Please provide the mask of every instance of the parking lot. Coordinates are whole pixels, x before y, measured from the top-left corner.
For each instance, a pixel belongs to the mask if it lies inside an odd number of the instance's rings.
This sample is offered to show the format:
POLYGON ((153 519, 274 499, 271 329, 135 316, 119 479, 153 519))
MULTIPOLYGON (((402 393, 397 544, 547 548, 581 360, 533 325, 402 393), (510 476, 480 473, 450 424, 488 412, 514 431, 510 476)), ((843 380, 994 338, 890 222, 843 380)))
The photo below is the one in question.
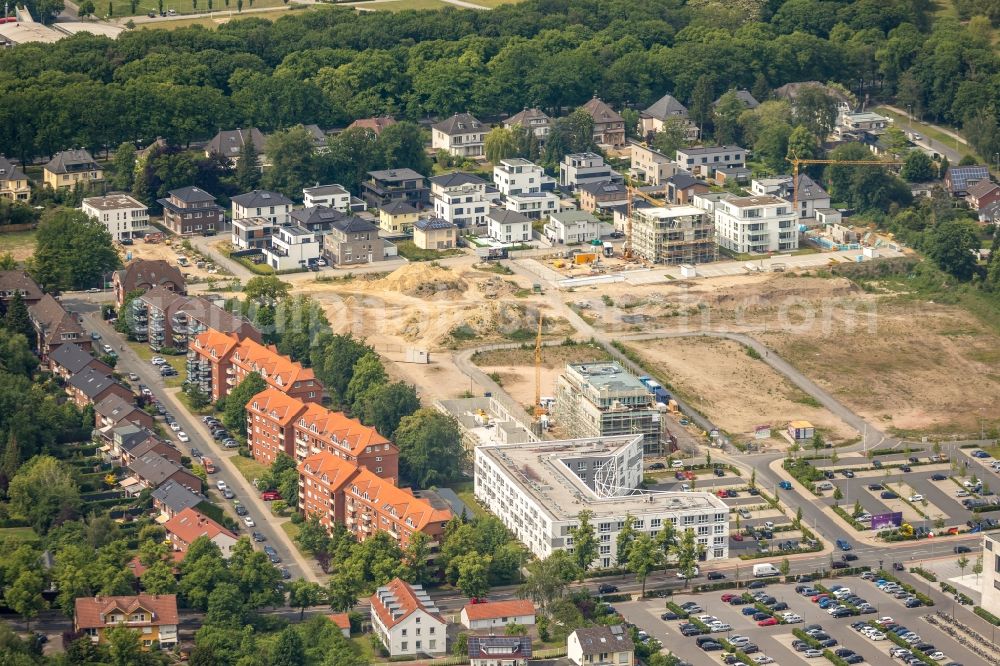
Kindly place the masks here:
MULTIPOLYGON (((858 617, 834 618, 808 597, 796 593, 796 584, 769 585, 764 591, 780 603, 787 603, 790 610, 803 618, 801 623, 762 627, 748 615, 743 614, 741 605, 732 605, 720 599, 725 591, 699 594, 679 593, 671 600, 678 605, 693 601, 701 608, 692 615, 709 615, 731 626, 731 630, 714 634, 727 639, 737 636, 747 636, 760 650, 750 656, 766 655, 779 664, 815 663, 827 664, 824 658, 808 658, 793 648, 793 628, 803 629, 812 624, 819 624, 830 638, 838 642, 831 649, 849 648, 863 657, 866 663, 878 666, 900 666, 902 662, 889 656, 889 650, 897 646, 888 639, 875 641, 863 636, 851 627, 852 623, 888 617, 912 630, 946 656, 940 663, 945 664, 955 662, 968 666, 981 663, 980 659, 938 628, 931 625, 921 617, 935 611, 932 607, 905 608, 903 601, 878 589, 874 583, 855 576, 818 582, 828 588, 836 584, 847 587, 875 607, 876 612, 858 617)), ((696 647, 696 637, 684 637, 679 630, 684 621, 659 619, 665 608, 663 599, 616 603, 615 607, 627 620, 657 639, 668 649, 695 666, 719 666, 727 654, 723 651, 704 652, 696 647)), ((904 574, 899 577, 904 581, 922 588, 917 581, 904 574)))

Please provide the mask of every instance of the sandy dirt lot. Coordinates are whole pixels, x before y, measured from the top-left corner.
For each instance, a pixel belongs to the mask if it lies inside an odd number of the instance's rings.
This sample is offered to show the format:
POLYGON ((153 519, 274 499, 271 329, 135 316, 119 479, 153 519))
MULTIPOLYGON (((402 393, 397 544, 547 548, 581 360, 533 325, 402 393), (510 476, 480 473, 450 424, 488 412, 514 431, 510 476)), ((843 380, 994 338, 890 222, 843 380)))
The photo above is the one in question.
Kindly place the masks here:
MULTIPOLYGON (((758 274, 643 286, 615 283, 568 292, 563 296, 589 323, 611 332, 728 330, 748 333, 760 339, 858 413, 882 425, 891 434, 914 437, 930 434, 945 437, 979 435, 981 421, 986 430, 1000 425, 995 396, 1000 395, 1000 335, 961 308, 939 303, 911 301, 899 296, 866 293, 847 279, 789 275, 758 274)), ((774 413, 769 397, 762 406, 762 413, 774 413)))
MULTIPOLYGON (((495 373, 505 391, 515 400, 526 405, 533 405, 535 389, 534 347, 526 349, 506 350, 480 353, 473 356, 473 362, 488 374, 495 373)), ((592 362, 606 360, 610 357, 603 348, 583 344, 579 345, 543 347, 541 369, 541 396, 555 396, 555 383, 558 376, 564 371, 566 364, 592 362)))
POLYGON ((775 434, 791 420, 803 419, 810 421, 835 441, 848 439, 857 435, 852 429, 824 409, 813 406, 807 396, 762 361, 749 357, 742 346, 732 340, 696 338, 675 338, 630 345, 647 360, 650 368, 668 378, 673 386, 691 402, 692 406, 724 430, 740 439, 753 437, 755 425, 770 424, 775 434))
POLYGON ((183 248, 179 239, 167 238, 164 242, 156 243, 147 243, 138 239, 134 244, 123 248, 123 261, 126 252, 130 252, 133 259, 155 260, 160 259, 165 260, 173 265, 177 265, 178 256, 186 256, 191 263, 185 267, 178 266, 187 279, 193 277, 201 280, 214 279, 220 281, 230 276, 225 269, 221 269, 214 273, 209 272, 210 266, 206 265, 206 269, 199 269, 194 263, 197 259, 195 252, 183 248))

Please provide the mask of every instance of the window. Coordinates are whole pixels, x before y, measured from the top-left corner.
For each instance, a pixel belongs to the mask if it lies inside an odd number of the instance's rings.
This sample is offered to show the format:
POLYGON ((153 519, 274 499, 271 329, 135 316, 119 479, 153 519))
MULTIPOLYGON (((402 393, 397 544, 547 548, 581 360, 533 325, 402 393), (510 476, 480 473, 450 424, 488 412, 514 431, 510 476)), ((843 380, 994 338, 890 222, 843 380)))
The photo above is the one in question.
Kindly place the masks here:
POLYGON ((428 641, 428 649, 432 651, 436 649, 436 640, 433 639, 428 641))
POLYGON ((416 650, 420 650, 421 648, 421 641, 417 640, 419 641, 415 641, 415 648, 416 650))
POLYGON ((406 641, 402 641, 404 642, 401 642, 401 651, 405 651, 404 652, 408 650, 408 644, 406 641))
POLYGON ((403 628, 401 631, 401 636, 405 637, 406 635, 407 637, 407 629, 403 628))

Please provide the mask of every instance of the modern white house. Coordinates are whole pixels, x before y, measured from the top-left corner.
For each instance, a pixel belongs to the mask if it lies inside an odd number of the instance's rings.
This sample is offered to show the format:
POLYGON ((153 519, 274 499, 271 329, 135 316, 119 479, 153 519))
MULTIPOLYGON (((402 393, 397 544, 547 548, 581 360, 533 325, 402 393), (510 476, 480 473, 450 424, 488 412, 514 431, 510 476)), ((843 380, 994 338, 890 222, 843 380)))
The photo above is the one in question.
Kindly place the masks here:
POLYGON ((754 254, 797 250, 799 243, 796 214, 790 202, 772 195, 765 196, 731 197, 717 201, 715 208, 715 229, 719 246, 734 252, 754 254))
POLYGON ((697 176, 708 178, 714 176, 715 170, 719 168, 740 167, 745 166, 746 158, 746 150, 738 146, 727 145, 677 149, 675 160, 676 164, 697 176))
POLYGON ((250 217, 248 218, 234 219, 232 223, 231 236, 231 243, 236 250, 263 249, 269 246, 274 233, 278 225, 263 218, 250 217))
POLYGON ((342 186, 338 184, 330 184, 328 185, 318 185, 311 187, 303 188, 304 204, 305 207, 311 207, 322 206, 347 213, 351 208, 351 194, 342 186))
POLYGON ((270 246, 262 249, 267 262, 271 267, 278 271, 303 268, 320 257, 321 251, 321 245, 319 235, 297 225, 277 227, 272 236, 270 246))
POLYGON ((570 244, 587 243, 591 241, 600 239, 603 225, 593 214, 583 211, 571 210, 553 213, 549 216, 549 220, 543 228, 543 234, 552 244, 570 244))
POLYGON ((488 216, 488 236, 501 243, 520 243, 529 241, 531 237, 531 221, 521 213, 505 209, 493 208, 488 216))
POLYGON ((727 559, 729 544, 729 507, 720 499, 710 492, 649 491, 641 488, 643 473, 643 435, 630 435, 475 446, 474 454, 474 496, 492 513, 498 516, 519 540, 537 557, 544 558, 557 550, 571 549, 573 545, 572 529, 578 525, 580 511, 589 510, 599 544, 593 566, 606 568, 616 565, 616 541, 627 515, 634 518, 633 528, 639 533, 657 535, 668 521, 681 533, 692 530, 705 560, 727 559))
POLYGON ((488 128, 470 114, 466 113, 459 113, 432 126, 432 148, 436 150, 444 150, 453 155, 461 157, 478 157, 484 155, 484 139, 488 128))
POLYGON ((523 158, 502 159, 499 165, 495 166, 493 172, 493 181, 502 196, 508 196, 512 194, 526 194, 554 190, 555 180, 545 173, 543 168, 523 158))
MULTIPOLYGON (((831 207, 831 198, 825 190, 806 174, 798 174, 798 190, 797 194, 800 220, 813 220, 817 218, 817 210, 825 210, 831 207)), ((768 178, 754 179, 751 183, 751 193, 759 196, 772 195, 792 202, 796 195, 790 174, 768 178)))
POLYGON ((453 224, 461 229, 469 229, 476 233, 485 232, 490 204, 486 191, 487 187, 486 181, 471 174, 457 172, 430 178, 431 200, 436 216, 453 224))
POLYGON ((261 218, 273 224, 281 225, 288 222, 293 203, 290 199, 279 193, 261 190, 254 191, 232 197, 232 221, 250 218, 261 218))
POLYGON ((866 131, 878 134, 889 128, 892 124, 892 119, 870 111, 853 111, 841 108, 837 121, 836 133, 839 137, 853 132, 866 131))
POLYGON ((82 202, 82 211, 90 217, 104 225, 115 241, 119 241, 143 236, 150 231, 148 207, 128 194, 110 194, 105 196, 84 198, 82 202))
POLYGON ((533 603, 527 599, 517 599, 505 601, 491 601, 483 603, 468 604, 461 610, 461 624, 470 630, 492 630, 502 633, 508 625, 515 624, 525 626, 531 626, 535 624, 535 609, 533 603))
POLYGON ((445 653, 447 648, 447 622, 421 585, 410 585, 398 578, 386 585, 378 588, 370 598, 370 616, 373 631, 379 638, 388 651, 391 657, 425 655, 437 656, 445 653))
POLYGON ((507 210, 521 214, 530 219, 539 219, 552 214, 560 210, 560 197, 553 192, 538 192, 525 194, 513 194, 505 196, 503 204, 507 210))
POLYGON ((615 182, 623 182, 624 178, 604 162, 604 158, 599 154, 587 152, 566 155, 560 163, 559 168, 559 184, 563 187, 575 188, 582 184, 610 181, 615 182))

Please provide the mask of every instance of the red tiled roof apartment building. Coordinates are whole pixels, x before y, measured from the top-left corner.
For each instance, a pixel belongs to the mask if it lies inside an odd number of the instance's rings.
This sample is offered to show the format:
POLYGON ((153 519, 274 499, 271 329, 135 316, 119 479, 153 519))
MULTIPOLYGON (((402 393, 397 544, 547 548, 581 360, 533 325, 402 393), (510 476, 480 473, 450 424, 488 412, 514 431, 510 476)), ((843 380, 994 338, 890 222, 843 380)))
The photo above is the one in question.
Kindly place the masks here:
POLYGON ((343 524, 361 541, 381 530, 396 539, 401 547, 406 547, 412 534, 419 531, 431 537, 432 547, 437 544, 452 513, 446 503, 431 497, 416 497, 412 490, 397 487, 391 480, 381 478, 364 467, 359 467, 327 451, 307 456, 299 465, 299 506, 307 519, 315 515, 328 530, 336 523, 343 524))
POLYGON ((311 370, 279 353, 273 345, 264 345, 247 338, 242 338, 210 329, 199 334, 190 342, 187 363, 188 380, 197 384, 215 401, 225 396, 251 372, 259 373, 268 385, 289 396, 305 402, 321 402, 324 388, 311 370))
POLYGON ((295 439, 293 424, 296 418, 306 410, 306 404, 299 400, 291 397, 274 388, 268 388, 252 397, 246 406, 247 416, 247 441, 252 457, 260 462, 270 466, 281 452, 294 457, 295 439))

